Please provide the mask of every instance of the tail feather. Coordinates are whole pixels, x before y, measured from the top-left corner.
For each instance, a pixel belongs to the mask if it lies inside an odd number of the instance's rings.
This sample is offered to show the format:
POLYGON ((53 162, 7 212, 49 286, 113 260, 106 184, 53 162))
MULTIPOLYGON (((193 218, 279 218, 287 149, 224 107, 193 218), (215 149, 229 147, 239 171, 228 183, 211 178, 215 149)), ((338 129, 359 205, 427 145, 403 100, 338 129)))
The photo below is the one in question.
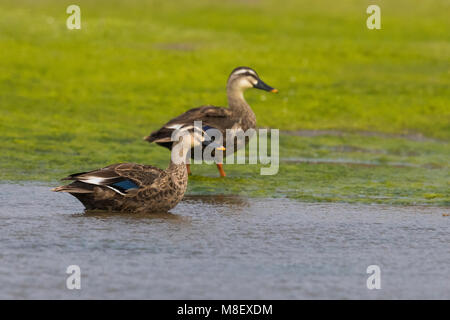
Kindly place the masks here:
POLYGON ((171 138, 173 131, 173 129, 162 127, 162 128, 158 130, 153 132, 148 136, 144 137, 144 140, 149 142, 150 143, 172 143, 171 138))
POLYGON ((88 184, 82 183, 78 181, 68 185, 61 186, 51 189, 51 191, 58 192, 80 193, 93 193, 93 186, 88 184))

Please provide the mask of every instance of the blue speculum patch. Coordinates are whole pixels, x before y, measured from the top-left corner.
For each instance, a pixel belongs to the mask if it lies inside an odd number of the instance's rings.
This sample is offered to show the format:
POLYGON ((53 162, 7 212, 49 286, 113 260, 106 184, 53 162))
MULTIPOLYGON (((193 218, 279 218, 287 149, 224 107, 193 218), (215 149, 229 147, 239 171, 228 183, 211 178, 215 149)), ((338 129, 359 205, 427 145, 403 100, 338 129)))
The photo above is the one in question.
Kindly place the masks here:
POLYGON ((124 190, 132 189, 134 188, 138 188, 138 186, 133 182, 129 180, 125 180, 113 184, 112 186, 114 186, 124 190))
POLYGON ((210 129, 213 129, 213 127, 206 125, 201 128, 205 131, 206 131, 210 129))

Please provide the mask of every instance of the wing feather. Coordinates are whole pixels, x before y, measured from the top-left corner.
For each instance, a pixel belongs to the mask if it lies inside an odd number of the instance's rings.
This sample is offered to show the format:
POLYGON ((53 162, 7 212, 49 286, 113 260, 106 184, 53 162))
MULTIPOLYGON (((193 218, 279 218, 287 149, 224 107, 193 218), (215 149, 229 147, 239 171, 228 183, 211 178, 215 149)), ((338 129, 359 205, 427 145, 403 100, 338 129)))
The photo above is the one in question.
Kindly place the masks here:
POLYGON ((103 186, 113 190, 123 195, 130 190, 137 189, 152 184, 164 171, 156 167, 148 165, 142 165, 131 163, 121 163, 112 165, 96 170, 74 174, 70 175, 62 180, 73 180, 77 183, 77 188, 80 189, 80 183, 87 184, 86 189, 90 190, 93 188, 88 185, 94 185, 103 186))
POLYGON ((149 142, 154 142, 170 149, 172 145, 172 141, 170 139, 174 130, 187 125, 193 125, 195 121, 202 121, 202 125, 205 126, 218 129, 222 131, 232 127, 235 123, 235 119, 232 118, 232 112, 227 108, 212 106, 203 106, 197 108, 191 109, 180 115, 172 119, 159 129, 151 133, 145 140, 149 142))

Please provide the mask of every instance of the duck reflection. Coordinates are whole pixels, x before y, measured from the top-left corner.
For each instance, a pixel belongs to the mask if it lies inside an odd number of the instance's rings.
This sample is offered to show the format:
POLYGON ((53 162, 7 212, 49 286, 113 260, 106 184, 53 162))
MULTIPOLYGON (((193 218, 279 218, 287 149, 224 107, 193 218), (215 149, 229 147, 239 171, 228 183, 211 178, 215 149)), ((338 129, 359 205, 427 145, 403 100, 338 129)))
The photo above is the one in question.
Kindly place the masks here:
POLYGON ((249 205, 248 199, 240 196, 232 195, 186 195, 181 202, 186 202, 192 204, 200 203, 212 205, 225 206, 235 208, 244 207, 248 207, 249 205))
POLYGON ((93 218, 102 220, 111 219, 117 219, 126 220, 131 222, 136 221, 151 221, 155 222, 159 221, 178 222, 185 222, 190 220, 189 217, 176 214, 169 212, 163 212, 159 213, 155 212, 149 213, 127 213, 110 211, 92 210, 86 210, 82 213, 78 213, 71 215, 74 217, 78 217, 93 218))

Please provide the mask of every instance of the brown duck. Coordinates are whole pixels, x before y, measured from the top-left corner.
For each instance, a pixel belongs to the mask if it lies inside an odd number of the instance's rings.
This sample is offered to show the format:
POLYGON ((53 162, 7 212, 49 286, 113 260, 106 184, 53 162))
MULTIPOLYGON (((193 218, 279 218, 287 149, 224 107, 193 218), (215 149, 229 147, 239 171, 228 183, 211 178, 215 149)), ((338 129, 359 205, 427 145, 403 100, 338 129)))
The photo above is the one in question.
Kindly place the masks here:
MULTIPOLYGON (((233 70, 228 79, 227 88, 228 108, 220 107, 209 105, 191 109, 166 123, 163 127, 144 138, 147 142, 154 142, 169 149, 173 147, 173 143, 170 139, 172 132, 181 126, 188 125, 193 125, 194 121, 202 121, 202 129, 207 130, 211 128, 219 130, 222 134, 223 140, 223 144, 229 152, 235 152, 236 148, 228 148, 226 142, 226 129, 242 129, 244 132, 250 128, 254 129, 256 125, 256 118, 254 113, 246 101, 243 94, 246 89, 255 88, 275 93, 279 91, 271 87, 262 81, 254 70, 248 67, 238 67, 233 70)), ((223 169, 223 165, 220 162, 217 166, 222 178, 226 175, 223 169)), ((185 164, 189 175, 191 173, 189 164, 185 164)), ((191 152, 192 158, 195 152, 191 152)))
MULTIPOLYGON (((170 164, 167 169, 163 170, 153 166, 131 163, 124 163, 114 164, 97 170, 70 175, 62 180, 72 180, 72 183, 52 189, 56 192, 67 192, 74 196, 84 205, 87 210, 104 210, 108 211, 141 213, 150 212, 166 212, 175 207, 182 199, 186 190, 188 178, 186 167, 186 157, 189 150, 199 144, 205 143, 203 134, 193 133, 192 126, 180 129, 190 133, 181 136, 178 141, 173 142, 170 164)), ((217 150, 224 150, 223 146, 218 146, 217 150)))

